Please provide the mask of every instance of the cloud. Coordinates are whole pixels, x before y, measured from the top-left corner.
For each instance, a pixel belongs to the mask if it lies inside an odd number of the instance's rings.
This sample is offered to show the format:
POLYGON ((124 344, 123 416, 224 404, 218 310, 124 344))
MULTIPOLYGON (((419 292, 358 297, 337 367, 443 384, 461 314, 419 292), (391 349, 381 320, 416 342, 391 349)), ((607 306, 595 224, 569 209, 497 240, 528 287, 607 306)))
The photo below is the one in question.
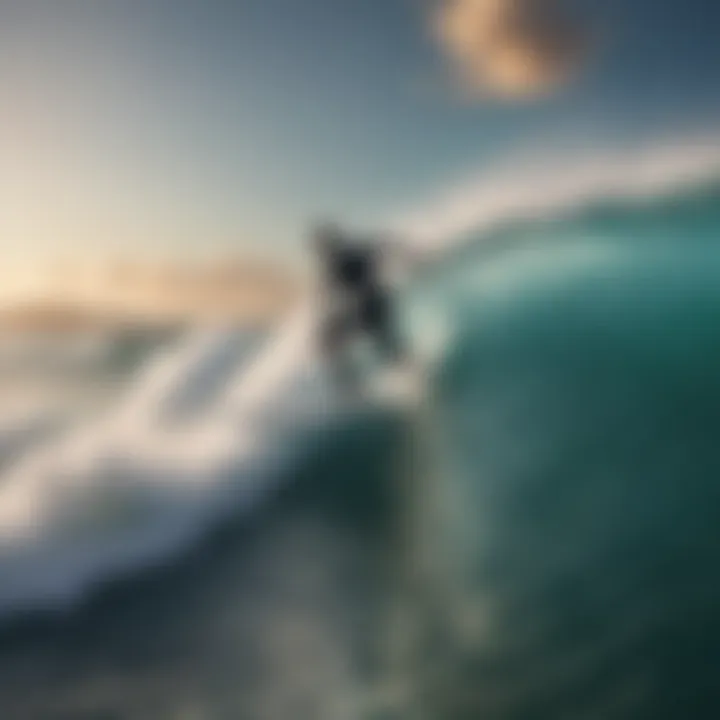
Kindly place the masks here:
POLYGON ((588 33, 571 15, 562 0, 439 0, 432 17, 433 32, 465 88, 475 94, 489 94, 510 98, 533 96, 552 90, 569 79, 585 59, 588 42, 588 33))

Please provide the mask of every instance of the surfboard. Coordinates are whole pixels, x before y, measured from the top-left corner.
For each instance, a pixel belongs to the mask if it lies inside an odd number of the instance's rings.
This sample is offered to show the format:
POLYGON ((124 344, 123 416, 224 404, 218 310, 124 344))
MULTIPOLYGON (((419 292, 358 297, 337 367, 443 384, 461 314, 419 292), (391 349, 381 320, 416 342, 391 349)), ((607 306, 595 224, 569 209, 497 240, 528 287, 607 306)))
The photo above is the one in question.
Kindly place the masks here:
POLYGON ((368 394, 373 400, 382 404, 388 404, 396 406, 415 406, 421 401, 426 386, 425 375, 420 366, 409 363, 404 363, 396 366, 389 366, 385 368, 375 368, 369 377, 365 378, 368 394))

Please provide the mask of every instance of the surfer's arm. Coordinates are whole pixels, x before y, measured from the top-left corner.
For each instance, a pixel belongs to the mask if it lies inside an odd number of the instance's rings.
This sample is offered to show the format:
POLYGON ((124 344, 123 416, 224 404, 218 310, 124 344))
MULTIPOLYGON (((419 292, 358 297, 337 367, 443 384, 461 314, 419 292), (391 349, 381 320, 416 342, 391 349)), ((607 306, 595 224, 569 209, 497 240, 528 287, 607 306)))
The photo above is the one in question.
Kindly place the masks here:
POLYGON ((422 249, 405 237, 388 234, 381 237, 377 244, 380 253, 394 265, 400 266, 405 271, 413 271, 421 269, 428 259, 427 254, 422 249))

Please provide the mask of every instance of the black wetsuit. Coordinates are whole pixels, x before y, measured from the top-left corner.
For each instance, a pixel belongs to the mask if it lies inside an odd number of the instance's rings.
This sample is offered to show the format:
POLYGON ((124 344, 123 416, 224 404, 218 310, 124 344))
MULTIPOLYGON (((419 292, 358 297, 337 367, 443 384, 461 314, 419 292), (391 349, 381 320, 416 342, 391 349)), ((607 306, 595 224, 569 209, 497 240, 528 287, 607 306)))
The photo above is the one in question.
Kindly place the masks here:
POLYGON ((380 248, 372 245, 343 245, 325 252, 323 258, 331 305, 328 309, 322 335, 323 348, 327 354, 337 354, 349 339, 359 333, 369 335, 387 359, 397 359, 400 353, 400 347, 395 330, 390 295, 381 280, 382 259, 380 248))

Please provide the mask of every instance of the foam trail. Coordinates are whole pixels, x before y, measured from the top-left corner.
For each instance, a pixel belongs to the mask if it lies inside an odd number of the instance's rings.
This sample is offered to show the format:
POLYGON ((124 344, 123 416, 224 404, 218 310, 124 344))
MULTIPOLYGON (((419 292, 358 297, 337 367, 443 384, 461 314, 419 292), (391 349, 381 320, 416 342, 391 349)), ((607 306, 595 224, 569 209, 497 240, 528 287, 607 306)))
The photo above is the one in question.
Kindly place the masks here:
POLYGON ((444 251, 468 233, 486 231, 508 220, 531 219, 559 214, 566 210, 576 210, 591 202, 616 199, 648 199, 671 193, 689 185, 699 185, 720 177, 720 137, 699 136, 689 139, 664 143, 656 142, 633 148, 597 150, 583 155, 556 147, 550 152, 525 152, 522 160, 487 169, 458 183, 447 191, 395 219, 391 225, 398 234, 413 238, 417 244, 430 254, 444 251), (572 165, 564 159, 572 157, 572 165))
POLYGON ((311 341, 315 314, 310 303, 297 312, 251 361, 233 356, 238 338, 223 330, 199 333, 175 354, 160 358, 118 410, 91 427, 82 427, 64 439, 35 451, 5 474, 0 489, 0 612, 31 606, 62 606, 74 601, 95 583, 180 552, 223 516, 250 508, 272 488, 280 467, 303 446, 307 430, 329 420, 339 408, 323 378, 311 341), (187 404, 187 392, 202 378, 215 377, 218 366, 224 367, 225 381, 210 406, 202 393, 191 393, 201 404, 187 404))

